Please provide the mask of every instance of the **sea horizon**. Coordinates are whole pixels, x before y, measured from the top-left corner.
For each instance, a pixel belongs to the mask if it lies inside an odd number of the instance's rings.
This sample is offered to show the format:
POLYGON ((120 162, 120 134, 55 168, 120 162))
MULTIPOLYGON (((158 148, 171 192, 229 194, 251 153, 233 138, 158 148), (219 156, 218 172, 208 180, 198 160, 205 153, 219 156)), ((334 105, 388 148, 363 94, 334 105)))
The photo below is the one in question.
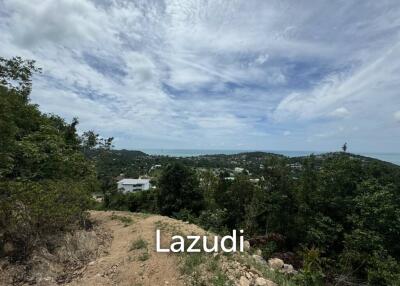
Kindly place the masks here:
MULTIPOLYGON (((317 155, 325 153, 336 152, 334 151, 303 151, 281 150, 270 150, 248 149, 176 149, 160 148, 158 149, 154 148, 144 149, 142 148, 138 150, 150 155, 168 156, 175 157, 187 157, 207 155, 230 155, 249 152, 263 152, 276 154, 283 155, 289 157, 294 157, 307 156, 313 154, 317 155)), ((395 164, 400 166, 400 153, 388 152, 358 152, 348 152, 354 154, 377 159, 395 164)))

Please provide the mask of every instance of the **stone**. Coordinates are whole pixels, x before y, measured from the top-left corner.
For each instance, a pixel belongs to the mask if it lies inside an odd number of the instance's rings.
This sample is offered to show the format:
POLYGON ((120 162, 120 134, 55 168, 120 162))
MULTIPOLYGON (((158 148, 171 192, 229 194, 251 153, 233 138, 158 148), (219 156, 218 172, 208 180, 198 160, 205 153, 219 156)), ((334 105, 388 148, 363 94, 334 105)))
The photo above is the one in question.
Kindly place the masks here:
POLYGON ((254 254, 252 256, 255 261, 260 264, 266 265, 267 263, 264 258, 258 255, 254 254))
POLYGON ((270 280, 264 279, 266 278, 259 277, 255 280, 254 285, 255 286, 278 286, 277 284, 270 280))
POLYGON ((242 286, 250 286, 250 282, 246 277, 242 276, 241 276, 239 281, 239 285, 242 286))
POLYGON ((288 274, 296 274, 298 273, 291 264, 284 264, 282 270, 281 268, 280 272, 288 274))
POLYGON ((278 258, 272 258, 268 260, 268 263, 269 267, 273 269, 274 270, 278 270, 282 269, 284 264, 283 260, 282 260, 278 258))
POLYGON ((247 253, 250 249, 250 245, 249 241, 245 240, 243 244, 243 247, 244 251, 247 251, 247 253))
POLYGON ((247 272, 245 272, 245 275, 247 279, 251 280, 252 278, 251 273, 247 272))
POLYGON ((261 256, 262 256, 262 251, 260 249, 256 249, 254 254, 261 256))
POLYGON ((4 243, 3 247, 3 251, 5 255, 5 256, 9 256, 13 254, 14 250, 14 247, 12 243, 11 242, 8 242, 4 243))

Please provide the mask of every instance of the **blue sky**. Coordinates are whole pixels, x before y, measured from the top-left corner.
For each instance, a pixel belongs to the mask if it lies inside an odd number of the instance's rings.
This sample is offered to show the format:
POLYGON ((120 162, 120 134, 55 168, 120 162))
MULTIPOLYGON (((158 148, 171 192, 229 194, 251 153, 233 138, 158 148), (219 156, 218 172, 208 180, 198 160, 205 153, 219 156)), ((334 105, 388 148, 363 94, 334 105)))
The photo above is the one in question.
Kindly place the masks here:
POLYGON ((154 148, 300 150, 337 151, 344 142, 348 142, 350 152, 400 152, 400 1, 224 1, 78 0, 0 0, 0 55, 4 57, 20 56, 36 60, 43 69, 42 75, 35 77, 32 101, 39 104, 42 111, 59 114, 69 120, 76 115, 80 120, 80 131, 94 129, 105 137, 114 135, 116 148, 138 149, 154 148))

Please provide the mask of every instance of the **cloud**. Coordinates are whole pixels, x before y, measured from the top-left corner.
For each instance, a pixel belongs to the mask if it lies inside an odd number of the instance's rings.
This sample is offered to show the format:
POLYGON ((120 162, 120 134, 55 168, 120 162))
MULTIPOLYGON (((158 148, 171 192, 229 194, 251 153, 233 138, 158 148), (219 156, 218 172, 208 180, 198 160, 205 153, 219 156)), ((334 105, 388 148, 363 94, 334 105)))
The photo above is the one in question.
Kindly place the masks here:
POLYGON ((287 136, 291 135, 291 131, 286 130, 286 131, 283 132, 283 135, 286 136, 287 136))
POLYGON ((333 117, 342 118, 344 118, 350 115, 350 113, 348 109, 344 107, 340 107, 336 109, 332 112, 329 114, 333 117))
POLYGON ((394 118, 397 122, 400 122, 400 110, 398 111, 393 114, 394 118))
POLYGON ((329 149, 346 138, 349 142, 353 137, 359 144, 351 149, 371 149, 379 143, 382 149, 393 150, 397 148, 393 142, 400 138, 397 124, 386 114, 393 114, 393 106, 400 106, 399 90, 400 52, 398 37, 400 5, 397 1, 350 3, 314 3, 286 1, 270 2, 253 0, 247 1, 131 1, 121 0, 105 1, 83 0, 2 0, 0 4, 0 55, 7 57, 18 55, 36 60, 43 69, 43 75, 35 77, 32 98, 44 111, 58 113, 68 119, 79 115, 82 129, 95 129, 105 136, 118 136, 117 147, 132 148, 158 147, 235 148, 239 144, 247 149, 329 149), (357 126, 358 130, 351 130, 345 126, 357 126))
MULTIPOLYGON (((387 87, 397 85, 396 75, 400 67, 400 62, 395 60, 400 54, 400 46, 398 45, 388 48, 376 55, 371 51, 371 58, 375 58, 359 66, 348 71, 329 74, 310 91, 302 92, 294 92, 282 99, 275 111, 274 118, 278 120, 284 120, 288 118, 312 119, 324 116, 328 113, 330 108, 346 103, 350 105, 355 105, 362 101, 363 107, 375 108, 378 102, 382 104, 382 99, 398 101, 396 91, 387 87), (380 93, 380 97, 376 96, 380 93)), ((339 107, 331 115, 342 115, 347 114, 346 110, 339 107)))
POLYGON ((31 1, 11 0, 6 0, 5 4, 11 15, 8 20, 9 24, 13 31, 13 38, 16 44, 23 47, 31 49, 39 45, 50 44, 48 43, 66 45, 70 47, 75 47, 106 40, 114 40, 116 39, 108 36, 113 32, 108 21, 112 20, 102 10, 95 7, 94 3, 89 1, 67 0, 56 1, 48 0, 41 1, 35 0, 31 1))

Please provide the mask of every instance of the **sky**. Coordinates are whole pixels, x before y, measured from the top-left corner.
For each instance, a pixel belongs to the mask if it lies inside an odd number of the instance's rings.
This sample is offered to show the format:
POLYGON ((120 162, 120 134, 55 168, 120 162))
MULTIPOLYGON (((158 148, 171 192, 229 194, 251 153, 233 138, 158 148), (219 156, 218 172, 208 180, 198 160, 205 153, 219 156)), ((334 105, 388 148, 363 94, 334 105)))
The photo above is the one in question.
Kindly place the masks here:
POLYGON ((77 116, 80 122, 79 131, 93 130, 105 137, 114 137, 115 148, 138 149, 160 148, 337 151, 346 141, 350 152, 400 152, 400 1, 278 1, 232 0, 194 1, 130 0, 0 0, 0 57, 20 56, 27 59, 34 59, 43 72, 34 78, 31 101, 38 104, 43 112, 59 114, 68 121, 77 116))

